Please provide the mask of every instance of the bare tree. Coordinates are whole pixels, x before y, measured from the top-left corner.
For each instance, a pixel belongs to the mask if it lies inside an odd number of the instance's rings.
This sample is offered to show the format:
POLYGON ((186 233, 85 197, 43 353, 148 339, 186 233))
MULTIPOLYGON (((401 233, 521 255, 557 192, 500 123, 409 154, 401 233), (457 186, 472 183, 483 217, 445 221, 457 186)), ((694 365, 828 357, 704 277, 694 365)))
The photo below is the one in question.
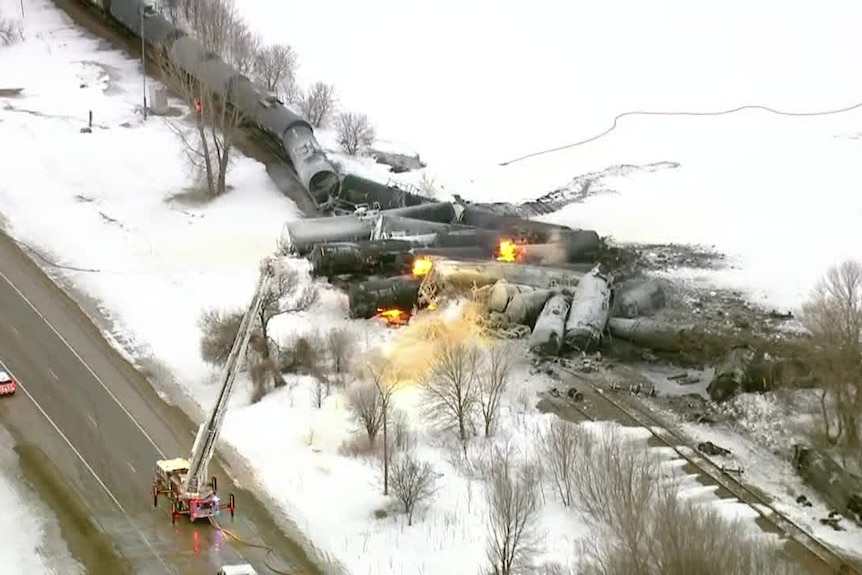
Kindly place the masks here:
POLYGON ((443 187, 439 185, 436 179, 432 176, 428 176, 428 174, 423 172, 417 186, 421 195, 428 198, 434 199, 439 198, 443 187))
POLYGON ((198 321, 198 325, 202 333, 200 345, 200 351, 202 359, 211 365, 219 367, 224 365, 227 360, 239 330, 245 312, 241 309, 225 310, 211 309, 203 312, 198 321))
POLYGON ((315 376, 322 373, 321 366, 323 362, 321 338, 318 332, 312 331, 311 333, 293 336, 281 342, 278 346, 278 368, 281 373, 292 373, 315 376))
POLYGON ((299 105, 301 113, 316 128, 324 127, 331 119, 336 107, 336 103, 335 90, 334 86, 321 82, 316 82, 303 92, 299 98, 299 105))
MULTIPOLYGON (((260 352, 263 358, 268 360, 271 356, 274 344, 269 335, 269 323, 273 318, 286 313, 294 313, 307 310, 317 302, 319 294, 316 285, 295 268, 287 265, 280 265, 274 277, 269 283, 267 291, 263 295, 257 318, 257 324, 260 331, 262 344, 260 352)), ((284 380, 278 372, 273 372, 273 382, 276 388, 284 385, 284 380)))
POLYGON ((523 568, 529 568, 537 550, 537 524, 539 509, 539 478, 534 466, 515 464, 511 449, 501 449, 497 448, 490 466, 488 476, 489 484, 487 490, 489 535, 487 553, 494 575, 511 575, 523 568))
POLYGON ((313 390, 313 402, 315 407, 319 409, 322 407, 323 400, 328 396, 330 387, 325 374, 321 374, 315 377, 314 376, 313 390))
POLYGON ((207 50, 225 58, 228 54, 230 39, 237 24, 240 21, 233 0, 183 0, 197 5, 189 6, 185 11, 192 17, 185 22, 196 38, 207 50))
POLYGON ((236 19, 231 28, 224 56, 226 62, 233 65, 241 74, 248 76, 253 73, 261 48, 261 41, 258 35, 252 32, 246 24, 242 20, 236 19))
POLYGON ((298 57, 295 51, 289 44, 266 46, 260 50, 254 64, 254 73, 268 91, 273 92, 278 96, 283 95, 284 101, 292 102, 292 98, 296 96, 296 81, 295 77, 298 64, 298 57))
POLYGON ((394 367, 391 361, 381 356, 375 356, 367 361, 365 367, 365 377, 377 388, 381 415, 383 435, 383 479, 384 495, 389 495, 390 466, 391 454, 389 442, 389 417, 393 395, 400 385, 403 377, 394 367))
POLYGON ((741 522, 728 520, 716 510, 695 501, 681 497, 676 484, 672 482, 657 483, 655 490, 644 505, 639 506, 638 513, 627 519, 635 525, 606 524, 604 529, 594 532, 593 540, 588 543, 581 572, 593 575, 658 575, 682 573, 696 573, 704 575, 743 574, 787 575, 805 572, 788 564, 779 557, 779 553, 758 535, 749 535, 741 522), (628 537, 634 532, 650 534, 635 541, 628 537))
POLYGON ((227 176, 232 156, 233 147, 241 119, 238 111, 223 102, 212 90, 217 88, 194 80, 177 64, 166 57, 160 57, 161 65, 166 83, 194 110, 191 117, 191 125, 180 120, 164 119, 167 125, 179 139, 189 165, 197 177, 203 180, 207 193, 211 196, 218 196, 227 190, 227 176))
POLYGON ((583 446, 578 452, 578 460, 571 470, 577 508, 586 521, 593 523, 602 523, 611 526, 620 533, 620 537, 632 548, 637 548, 648 535, 643 522, 637 519, 645 516, 657 488, 657 470, 654 459, 647 451, 637 447, 613 430, 604 430, 599 437, 584 437, 583 446))
POLYGON ((410 452, 400 453, 393 457, 391 472, 391 481, 392 493, 402 504, 408 520, 408 525, 412 525, 413 517, 416 506, 432 497, 436 491, 438 477, 430 463, 417 461, 410 452))
POLYGON ((510 345, 504 344, 496 344, 489 348, 485 356, 484 364, 478 371, 478 401, 484 425, 485 436, 490 436, 496 422, 502 397, 508 386, 513 365, 513 351, 510 345))
MULTIPOLYGON (((226 191, 226 179, 237 129, 240 125, 241 115, 223 99, 224 86, 211 86, 204 82, 194 80, 165 54, 161 54, 160 63, 166 82, 185 101, 194 108, 192 130, 180 122, 167 121, 168 126, 179 136, 190 165, 205 182, 208 193, 213 197, 226 191)), ((259 43, 256 37, 248 28, 238 15, 232 0, 183 0, 179 8, 184 23, 205 49, 237 67, 241 73, 246 73, 253 63, 259 43)))
POLYGON ((579 426, 555 417, 539 440, 539 449, 544 468, 551 479, 563 505, 568 507, 573 504, 575 489, 574 484, 575 466, 584 463, 579 460, 580 453, 584 446, 586 436, 584 431, 579 426))
POLYGON ((336 125, 339 143, 344 151, 350 155, 355 155, 371 146, 375 138, 375 131, 366 115, 352 112, 346 112, 338 115, 336 119, 336 125))
POLYGON ((356 337, 352 330, 346 327, 329 329, 325 337, 325 341, 332 363, 331 367, 336 374, 343 374, 349 371, 352 359, 356 349, 356 337))
POLYGON ((479 349, 470 344, 445 342, 433 357, 428 373, 423 376, 422 381, 426 398, 426 412, 433 422, 441 426, 454 428, 465 452, 478 400, 479 390, 477 371, 480 355, 479 349))
POLYGON ((20 21, 3 17, 2 12, 0 12, 0 44, 8 46, 13 44, 16 42, 23 40, 23 28, 20 21))
POLYGON ((366 432, 370 445, 373 446, 375 442, 383 421, 383 413, 380 400, 380 395, 376 386, 369 382, 360 381, 348 388, 347 393, 348 406, 354 417, 366 432))
POLYGON ((821 403, 822 421, 826 436, 829 441, 843 448, 844 452, 858 456, 862 451, 860 443, 860 427, 862 423, 862 320, 862 264, 855 261, 847 261, 830 269, 818 285, 810 301, 804 305, 802 320, 812 336, 810 345, 806 346, 810 356, 808 360, 821 387, 821 403))

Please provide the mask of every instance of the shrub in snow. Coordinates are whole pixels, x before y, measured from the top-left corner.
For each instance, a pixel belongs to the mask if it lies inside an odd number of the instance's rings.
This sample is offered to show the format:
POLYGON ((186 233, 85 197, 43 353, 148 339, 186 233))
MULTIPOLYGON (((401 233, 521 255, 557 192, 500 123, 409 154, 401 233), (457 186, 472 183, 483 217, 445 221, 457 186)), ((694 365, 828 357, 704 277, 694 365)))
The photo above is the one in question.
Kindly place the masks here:
POLYGON ((201 330, 200 350, 202 359, 213 366, 220 367, 224 365, 229 355, 234 342, 237 336, 244 313, 242 309, 224 310, 212 309, 203 312, 198 322, 198 326, 201 330))
POLYGON ((336 121, 336 126, 339 144, 346 153, 352 156, 357 154, 367 149, 373 144, 375 137, 375 131, 366 115, 352 112, 346 112, 338 115, 336 121))
POLYGON ((0 12, 0 44, 7 46, 19 41, 23 40, 23 28, 21 22, 17 20, 10 19, 3 17, 2 12, 0 12))
POLYGON ((402 505, 408 520, 408 525, 412 525, 413 517, 417 504, 423 503, 433 496, 437 488, 438 475, 434 470, 430 463, 421 461, 415 458, 410 452, 396 454, 392 459, 390 474, 390 485, 392 493, 402 505))

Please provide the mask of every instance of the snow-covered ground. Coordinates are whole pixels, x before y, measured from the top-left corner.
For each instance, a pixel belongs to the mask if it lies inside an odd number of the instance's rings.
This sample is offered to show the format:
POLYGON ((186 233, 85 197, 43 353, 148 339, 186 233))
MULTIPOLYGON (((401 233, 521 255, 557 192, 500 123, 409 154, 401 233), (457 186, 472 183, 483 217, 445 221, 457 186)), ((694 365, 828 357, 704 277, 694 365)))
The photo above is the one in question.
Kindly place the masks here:
MULTIPOLYGON (((132 356, 157 358, 202 409, 211 407, 216 373, 200 360, 198 319, 203 308, 245 306, 253 290, 259 258, 273 250, 282 222, 298 216, 295 205, 274 188, 261 164, 239 156, 229 178, 231 192, 207 204, 189 202, 180 195, 190 184, 177 139, 160 118, 143 121, 139 113, 141 79, 137 62, 116 51, 97 51, 98 42, 79 32, 45 0, 27 0, 25 42, 0 50, 3 81, 26 89, 23 97, 0 101, 0 141, 5 149, 0 184, 0 209, 8 231, 58 264, 51 269, 100 302, 100 311, 114 322, 114 336, 132 356), (93 134, 80 133, 90 109, 96 118, 93 134)), ((747 264, 767 267, 768 284, 749 284, 767 290, 782 305, 795 305, 801 292, 855 232, 845 225, 861 205, 847 192, 862 179, 862 168, 849 160, 862 141, 843 136, 860 132, 858 116, 789 121, 751 114, 719 119, 629 120, 622 130, 590 147, 505 169, 487 169, 489 160, 589 130, 607 110, 593 109, 590 122, 552 121, 558 113, 550 99, 527 109, 536 126, 559 124, 565 130, 541 137, 521 122, 513 123, 514 138, 493 122, 493 107, 457 120, 467 132, 447 136, 454 152, 448 156, 415 122, 430 110, 468 111, 475 91, 466 87, 452 92, 444 75, 433 81, 428 70, 443 69, 449 58, 407 58, 402 62, 384 57, 368 48, 367 85, 385 77, 377 61, 387 61, 387 75, 407 64, 425 68, 410 90, 379 89, 382 98, 416 99, 402 119, 403 133, 380 132, 393 141, 420 134, 410 141, 434 163, 427 173, 468 197, 518 200, 542 195, 579 174, 621 163, 680 161, 680 169, 619 180, 616 195, 601 196, 556 215, 559 221, 595 228, 623 240, 699 241, 750 254, 747 264), (774 236, 770 251, 748 252, 754 237, 774 236), (494 149, 482 140, 489 134, 498 143, 512 140, 518 146, 494 149), (741 220, 722 218, 732 204, 741 220)), ((420 456, 433 462, 441 476, 438 494, 410 528, 379 494, 378 468, 367 460, 339 454, 356 432, 340 394, 330 395, 319 410, 311 405, 309 378, 295 378, 296 389, 282 389, 251 405, 246 384, 236 394, 222 437, 247 458, 258 479, 314 542, 355 573, 474 573, 485 556, 484 500, 480 484, 468 478, 447 448, 437 446, 421 424, 416 425, 420 456)), ((380 325, 347 321, 344 295, 329 289, 313 311, 272 320, 278 338, 322 327, 350 326, 361 347, 372 347, 384 338, 404 346, 411 328, 386 332, 380 325)), ((480 59, 492 54, 501 73, 513 65, 520 77, 512 96, 528 102, 551 64, 533 65, 537 52, 550 48, 559 19, 541 17, 547 27, 537 45, 511 42, 497 49, 493 33, 476 56, 462 59, 475 70, 480 59)), ((549 496, 542 510, 546 560, 568 562, 585 526, 549 496)), ((519 392, 525 387, 535 390, 548 384, 521 371, 506 401, 504 437, 524 446, 547 417, 537 414, 519 392)), ((445 3, 428 8, 426 23, 438 36, 444 25, 465 33, 480 22, 477 13, 431 25, 445 13, 445 3)), ((568 75, 577 78, 576 95, 597 92, 601 82, 582 80, 602 68, 597 63, 568 75)), ((689 102, 681 96, 662 101, 658 78, 639 104, 689 102)), ((416 391, 409 387, 397 400, 401 408, 415 415, 416 391)), ((389 21, 382 26, 395 32, 386 45, 409 44, 410 36, 389 21)), ((350 84, 320 65, 320 77, 342 86, 347 101, 350 84)), ((306 73, 314 74, 315 60, 296 39, 306 73)), ((378 110, 358 97, 352 104, 378 118, 378 110)), ((377 178, 386 176, 362 161, 352 165, 377 178)), ((707 77, 699 67, 690 68, 687 84, 707 77)), ((825 104, 811 98, 774 103, 778 105, 825 104)), ((15 1, 0 0, 4 13, 14 14, 15 1)), ((661 37, 657 47, 669 53, 673 43, 661 37)), ((830 78, 827 72, 812 66, 812 78, 830 78)), ((291 18, 274 18, 283 34, 291 18)), ((675 76, 677 66, 651 68, 675 76)), ((403 357, 415 360, 416 347, 404 350, 403 357)), ((645 63, 647 50, 638 49, 636 61, 645 63)), ((490 82, 490 88, 504 93, 505 84, 490 82)), ((619 100, 620 110, 632 107, 631 100, 619 100)), ((321 142, 332 143, 332 134, 322 133, 321 142)), ((630 95, 618 87, 601 91, 630 95)))
POLYGON ((61 537, 59 527, 49 508, 41 502, 21 474, 18 464, 18 458, 13 449, 14 441, 4 428, 0 427, 0 490, 4 495, 4 509, 0 517, 0 562, 3 573, 16 574, 65 574, 76 575, 84 572, 82 566, 72 558, 61 537))
POLYGON ((428 179, 471 200, 515 201, 539 197, 579 175, 615 165, 678 161, 680 169, 630 175, 608 183, 615 193, 593 198, 546 218, 552 221, 588 228, 625 241, 704 243, 730 255, 739 269, 707 274, 708 279, 751 291, 755 299, 769 298, 772 306, 796 307, 828 266, 848 256, 862 257, 860 233, 862 170, 862 110, 830 117, 788 118, 753 110, 722 117, 627 117, 611 135, 580 147, 501 167, 496 164, 539 150, 583 140, 610 128, 616 115, 632 110, 708 112, 758 104, 792 112, 837 109, 862 101, 862 79, 856 73, 862 40, 853 27, 862 17, 862 4, 844 0, 787 2, 730 0, 707 10, 686 0, 635 1, 617 0, 586 4, 539 1, 526 10, 517 2, 497 2, 492 8, 447 0, 406 8, 391 0, 338 4, 338 18, 330 18, 333 3, 321 2, 275 6, 266 0, 244 0, 241 12, 267 42, 289 42, 299 53, 301 84, 320 80, 336 84, 343 107, 368 113, 382 140, 407 143, 428 162, 428 179), (362 38, 343 50, 332 38, 362 38), (326 34, 309 22, 325 23, 326 34))

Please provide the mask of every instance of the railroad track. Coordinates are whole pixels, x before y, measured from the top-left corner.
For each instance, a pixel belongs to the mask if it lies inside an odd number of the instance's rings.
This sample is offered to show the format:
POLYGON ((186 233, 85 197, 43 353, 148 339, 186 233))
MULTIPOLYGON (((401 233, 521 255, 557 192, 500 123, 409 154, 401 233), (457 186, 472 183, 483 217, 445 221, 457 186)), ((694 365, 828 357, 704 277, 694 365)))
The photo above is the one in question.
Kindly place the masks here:
MULTIPOLYGON (((787 537, 800 545, 816 559, 836 573, 842 575, 862 575, 860 569, 847 563, 843 557, 777 509, 761 495, 746 485, 726 468, 717 464, 691 446, 689 440, 668 428, 666 424, 653 414, 648 412, 646 407, 635 408, 607 394, 605 390, 590 381, 579 373, 562 365, 555 364, 554 368, 574 377, 589 387, 592 391, 619 411, 627 418, 649 431, 652 436, 731 494, 754 510, 759 516, 771 524, 787 537)), ((571 406, 590 421, 595 421, 594 417, 573 402, 569 402, 571 406)))

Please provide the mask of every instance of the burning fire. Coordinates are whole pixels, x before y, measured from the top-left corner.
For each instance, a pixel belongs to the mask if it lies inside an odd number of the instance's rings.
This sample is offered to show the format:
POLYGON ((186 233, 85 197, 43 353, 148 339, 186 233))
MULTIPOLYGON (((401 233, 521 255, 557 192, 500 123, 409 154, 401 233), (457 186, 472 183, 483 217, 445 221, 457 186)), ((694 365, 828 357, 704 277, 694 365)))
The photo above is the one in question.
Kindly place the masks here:
POLYGON ((496 260, 500 261, 513 262, 522 260, 524 255, 524 247, 509 239, 501 239, 498 246, 497 255, 496 260))
POLYGON ((410 317, 410 314, 397 308, 385 309, 377 308, 377 317, 380 317, 386 320, 389 325, 394 326, 406 325, 410 317))
POLYGON ((420 257, 415 259, 413 264, 412 273, 414 277, 422 277, 428 274, 432 267, 433 263, 431 259, 427 257, 420 257))

